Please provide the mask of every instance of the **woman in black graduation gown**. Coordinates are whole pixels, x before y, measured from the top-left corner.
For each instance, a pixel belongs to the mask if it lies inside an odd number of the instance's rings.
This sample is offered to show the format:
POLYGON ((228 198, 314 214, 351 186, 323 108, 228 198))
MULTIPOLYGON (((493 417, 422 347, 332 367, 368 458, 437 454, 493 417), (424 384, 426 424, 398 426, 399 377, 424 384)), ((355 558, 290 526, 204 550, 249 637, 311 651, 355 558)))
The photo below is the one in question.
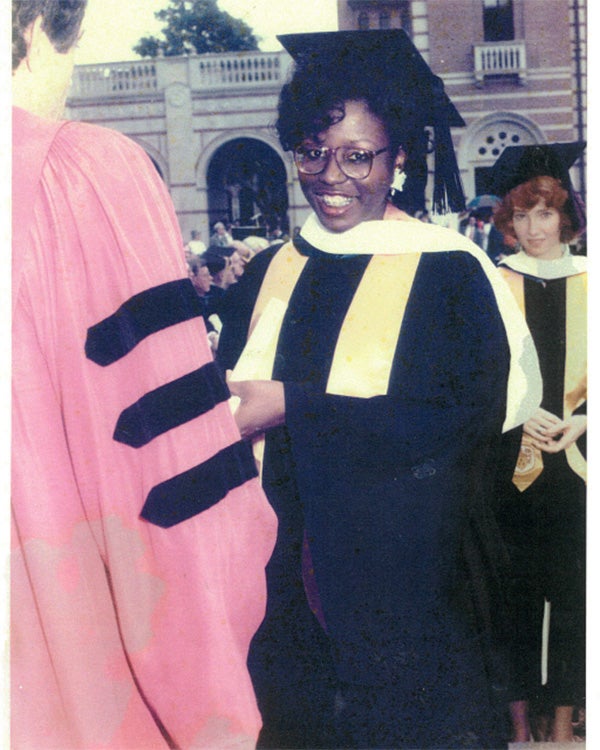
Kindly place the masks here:
POLYGON ((586 464, 585 456, 587 377, 586 315, 587 282, 586 257, 572 254, 568 245, 583 228, 583 217, 574 196, 568 169, 583 152, 583 142, 506 148, 491 172, 494 188, 504 198, 495 215, 495 224, 504 234, 519 241, 519 251, 501 261, 500 267, 524 312, 538 352, 543 382, 542 405, 525 425, 513 481, 502 484, 499 495, 500 521, 513 558, 513 643, 514 679, 510 696, 515 741, 528 741, 532 733, 529 714, 549 718, 532 729, 536 740, 573 741, 573 708, 583 704, 585 693, 585 536, 586 464))
POLYGON ((536 359, 515 302, 482 252, 458 233, 416 220, 389 202, 391 184, 408 210, 424 209, 426 125, 435 127, 436 173, 434 205, 459 210, 464 206, 448 125, 463 122, 404 31, 290 35, 280 39, 296 60, 295 74, 281 92, 277 125, 282 146, 293 153, 302 189, 313 211, 293 243, 264 251, 250 263, 221 316, 224 323, 218 357, 226 370, 234 367, 250 333, 255 360, 252 381, 234 373, 229 387, 242 400, 235 415, 244 436, 267 434, 260 455, 263 483, 279 519, 279 539, 268 569, 267 616, 252 645, 249 664, 264 722, 259 747, 330 748, 492 748, 505 746, 502 682, 491 609, 500 609, 502 556, 496 526, 487 505, 501 427, 520 424, 535 408, 536 359), (535 372, 529 382, 518 367, 528 361, 535 372), (503 317, 513 315, 517 322, 507 327, 503 317))

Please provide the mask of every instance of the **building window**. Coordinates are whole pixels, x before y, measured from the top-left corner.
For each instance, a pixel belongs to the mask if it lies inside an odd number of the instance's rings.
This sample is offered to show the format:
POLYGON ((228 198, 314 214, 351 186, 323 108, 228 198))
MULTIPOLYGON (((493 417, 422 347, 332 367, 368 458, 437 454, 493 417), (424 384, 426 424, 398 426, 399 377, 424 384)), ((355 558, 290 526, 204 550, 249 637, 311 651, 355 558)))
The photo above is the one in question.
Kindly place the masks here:
POLYGON ((367 30, 370 28, 369 19, 369 14, 366 12, 361 12, 358 17, 358 30, 367 30))
POLYGON ((483 0, 483 11, 484 41, 488 42, 505 41, 514 40, 515 36, 514 31, 513 5, 512 0, 483 0))
POLYGON ((390 29, 391 25, 390 13, 386 11, 382 11, 379 16, 379 29, 390 29))

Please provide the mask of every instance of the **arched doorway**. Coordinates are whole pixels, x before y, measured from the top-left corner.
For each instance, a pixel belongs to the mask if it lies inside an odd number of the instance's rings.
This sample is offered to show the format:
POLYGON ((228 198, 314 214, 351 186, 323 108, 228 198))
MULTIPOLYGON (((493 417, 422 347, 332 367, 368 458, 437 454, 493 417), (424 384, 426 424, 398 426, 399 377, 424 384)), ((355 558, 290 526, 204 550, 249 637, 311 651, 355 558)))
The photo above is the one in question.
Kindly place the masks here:
POLYGON ((208 202, 209 219, 211 226, 217 221, 226 221, 234 225, 267 227, 271 229, 280 226, 284 231, 288 231, 288 201, 285 166, 277 153, 264 142, 250 138, 237 138, 226 143, 219 148, 212 157, 207 172, 208 202))

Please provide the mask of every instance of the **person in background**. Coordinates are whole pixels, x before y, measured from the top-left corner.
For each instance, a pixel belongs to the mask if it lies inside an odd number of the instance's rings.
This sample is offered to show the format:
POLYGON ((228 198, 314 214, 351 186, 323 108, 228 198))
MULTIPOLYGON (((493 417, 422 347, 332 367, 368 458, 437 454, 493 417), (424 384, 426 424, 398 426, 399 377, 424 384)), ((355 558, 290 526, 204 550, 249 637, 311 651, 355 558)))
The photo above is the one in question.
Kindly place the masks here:
POLYGON ((199 298, 204 301, 210 289, 213 279, 207 264, 207 260, 205 256, 189 262, 189 275, 195 290, 199 298))
POLYGON ((273 231, 268 233, 268 238, 271 243, 280 242, 285 242, 289 240, 289 237, 283 230, 280 226, 276 226, 273 231))
POLYGON ((485 250, 488 256, 492 261, 496 265, 507 256, 513 254, 513 248, 507 242, 505 236, 496 228, 493 216, 492 215, 487 223, 486 221, 487 235, 487 242, 485 250))
POLYGON ((481 249, 483 245, 483 223, 480 225, 477 218, 474 214, 469 214, 469 215, 460 228, 462 234, 480 247, 481 249))
POLYGON ((587 258, 572 255, 568 246, 586 226, 569 177, 569 168, 581 155, 586 144, 577 142, 506 148, 490 173, 496 193, 504 198, 495 211, 495 227, 518 244, 517 251, 501 260, 499 267, 524 311, 539 357, 543 381, 542 405, 519 431, 520 452, 513 456, 514 477, 500 486, 498 507, 501 524, 513 557, 513 656, 514 675, 511 705, 515 741, 573 741, 573 710, 583 706, 585 696, 586 484, 587 466, 585 456, 587 381, 586 309, 587 301, 587 258))
POLYGON ((426 127, 435 126, 435 208, 457 211, 465 206, 448 126, 463 121, 407 35, 399 30, 286 35, 278 38, 297 63, 280 95, 277 128, 282 148, 292 152, 303 192, 313 211, 293 242, 261 251, 229 293, 217 358, 230 371, 230 391, 241 400, 235 414, 242 434, 254 440, 265 489, 279 517, 279 537, 268 568, 268 613, 251 646, 249 665, 264 723, 259 748, 493 748, 506 747, 506 708, 494 615, 501 612, 504 553, 489 503, 500 432, 529 418, 539 403, 539 375, 533 345, 514 299, 483 252, 459 233, 414 219, 390 200, 424 210, 423 162, 427 151, 426 127), (254 361, 255 380, 239 380, 235 368, 240 358, 254 361), (401 195, 391 195, 391 186, 403 183, 401 195))
POLYGON ((202 256, 203 261, 208 269, 212 277, 212 286, 211 295, 214 300, 219 299, 227 290, 231 286, 237 282, 237 278, 234 265, 232 261, 233 249, 228 247, 224 248, 216 246, 210 246, 202 256))
POLYGON ((460 213, 459 218, 459 230, 463 235, 468 237, 468 239, 472 239, 474 234, 476 224, 476 220, 474 216, 469 212, 464 211, 460 213))
POLYGON ((217 350, 219 334, 214 324, 210 319, 210 294, 212 283, 212 277, 207 265, 206 259, 202 257, 188 263, 189 271, 189 275, 197 295, 202 309, 202 313, 207 330, 209 343, 213 352, 217 350))
POLYGON ((209 246, 225 247, 230 246, 233 239, 231 235, 227 230, 224 223, 219 221, 214 224, 213 229, 213 234, 211 234, 209 241, 209 246))
MULTIPOLYGON (((219 336, 222 324, 221 320, 222 308, 229 296, 227 292, 231 286, 237 284, 237 279, 231 257, 233 250, 229 247, 210 246, 201 258, 210 273, 212 278, 210 288, 205 298, 207 318, 219 336)), ((212 338, 213 351, 218 344, 218 339, 212 338)))
POLYGON ((263 240, 265 238, 255 238, 251 237, 249 238, 245 238, 250 240, 249 244, 245 241, 240 244, 244 246, 237 249, 241 258, 244 268, 252 259, 256 253, 262 249, 261 245, 265 245, 266 241, 259 243, 255 243, 255 239, 263 240))
POLYGON ((187 255, 186 260, 193 260, 197 256, 201 255, 207 248, 206 244, 202 241, 200 232, 196 230, 191 230, 191 238, 185 247, 187 255))
POLYGON ((197 297, 186 273, 182 238, 167 190, 144 151, 119 132, 61 119, 86 0, 13 0, 12 449, 10 592, 10 746, 15 749, 78 748, 254 748, 261 721, 246 664, 249 643, 265 612, 265 566, 273 547, 276 520, 259 484, 252 454, 238 431, 228 404, 229 392, 212 358, 197 297))
POLYGON ((238 240, 233 240, 230 247, 231 251, 229 254, 229 248, 227 249, 227 253, 231 260, 232 268, 237 281, 243 275, 245 267, 249 259, 250 248, 243 242, 238 240))
POLYGON ((490 227, 489 222, 487 222, 481 217, 477 218, 478 241, 477 243, 485 253, 487 251, 487 247, 489 228, 490 227))
POLYGON ((264 237, 253 235, 251 235, 244 238, 244 244, 249 248, 250 252, 245 254, 247 263, 258 253, 265 249, 269 246, 269 241, 264 237))

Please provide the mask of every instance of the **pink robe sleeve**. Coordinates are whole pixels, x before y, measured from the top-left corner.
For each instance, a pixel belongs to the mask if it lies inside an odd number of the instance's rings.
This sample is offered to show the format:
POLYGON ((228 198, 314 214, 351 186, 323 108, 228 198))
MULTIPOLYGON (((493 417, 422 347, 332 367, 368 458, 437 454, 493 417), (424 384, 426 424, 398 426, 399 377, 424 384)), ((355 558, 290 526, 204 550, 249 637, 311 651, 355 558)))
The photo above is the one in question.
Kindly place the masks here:
POLYGON ((246 665, 249 642, 265 614, 265 567, 274 544, 275 517, 248 462, 211 357, 201 316, 195 314, 185 269, 182 240, 167 190, 143 151, 125 137, 111 131, 77 123, 64 124, 43 147, 36 149, 44 124, 23 112, 15 113, 13 202, 21 208, 14 237, 11 616, 11 748, 20 749, 73 748, 253 748, 261 723, 246 665), (30 183, 41 153, 43 159, 37 182, 30 183))

